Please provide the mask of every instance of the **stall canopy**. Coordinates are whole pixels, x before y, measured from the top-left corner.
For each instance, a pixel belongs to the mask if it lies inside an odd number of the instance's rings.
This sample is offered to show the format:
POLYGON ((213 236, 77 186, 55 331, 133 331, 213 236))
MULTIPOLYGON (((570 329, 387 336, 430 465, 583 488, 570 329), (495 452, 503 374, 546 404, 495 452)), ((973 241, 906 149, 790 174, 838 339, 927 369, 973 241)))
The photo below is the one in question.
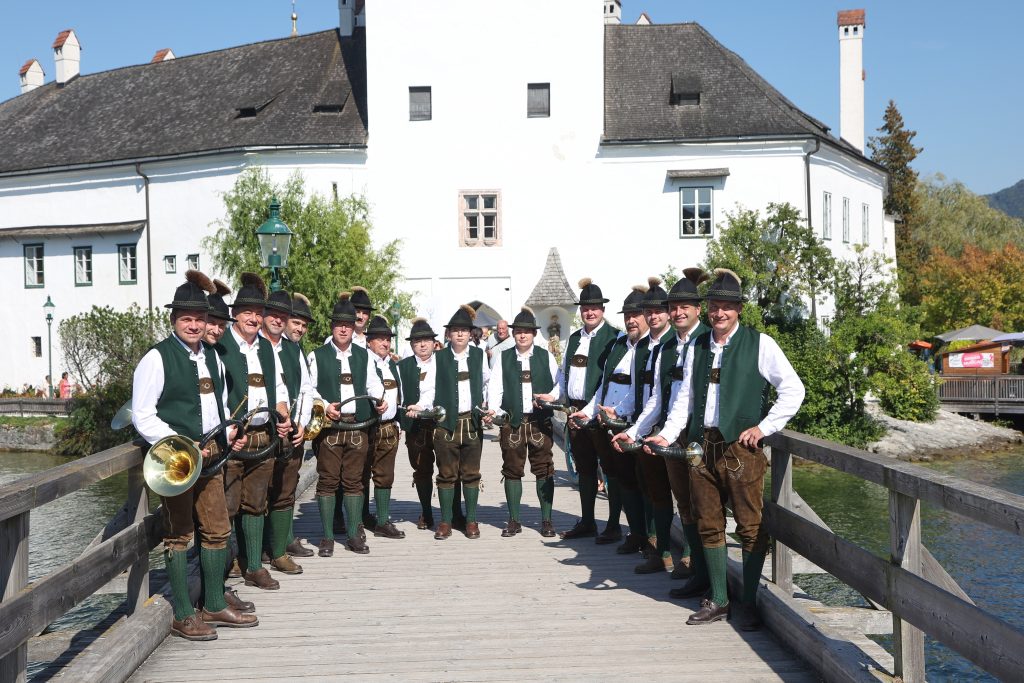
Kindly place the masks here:
POLYGON ((959 340, 990 340, 1004 332, 980 325, 973 325, 965 328, 948 332, 935 336, 946 343, 959 340))
POLYGON ((1024 343, 1024 332, 1015 332, 1013 333, 1006 333, 993 337, 990 341, 997 342, 1024 343))

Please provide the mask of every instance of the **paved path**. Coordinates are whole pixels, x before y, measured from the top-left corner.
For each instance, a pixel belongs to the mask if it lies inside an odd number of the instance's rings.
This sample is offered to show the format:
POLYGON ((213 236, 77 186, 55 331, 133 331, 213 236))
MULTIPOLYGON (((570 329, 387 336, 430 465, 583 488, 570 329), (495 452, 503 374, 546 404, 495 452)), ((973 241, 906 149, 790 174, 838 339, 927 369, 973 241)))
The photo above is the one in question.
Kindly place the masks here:
MULTIPOLYGON (((481 539, 469 540, 457 532, 445 542, 434 541, 432 533, 414 528, 419 508, 402 445, 391 515, 408 536, 403 541, 369 537, 371 555, 357 556, 337 547, 334 558, 306 558, 302 576, 281 576, 281 590, 268 593, 239 585, 241 597, 255 601, 261 624, 256 629, 221 629, 217 642, 195 644, 170 636, 136 673, 132 681, 357 681, 631 681, 812 681, 814 673, 767 632, 741 633, 725 622, 703 627, 686 627, 685 620, 698 606, 696 601, 669 601, 666 593, 674 584, 667 575, 636 575, 632 568, 641 558, 616 555, 613 546, 596 546, 590 538, 568 543, 539 536, 539 511, 531 474, 524 482, 523 533, 512 540, 499 537, 506 516, 497 442, 488 440, 483 456, 484 488, 480 501, 481 539)), ((558 472, 554 520, 559 531, 571 527, 579 512, 579 497, 562 470, 558 472)), ((298 536, 319 540, 320 529, 312 486, 301 498, 296 524, 298 536)), ((598 517, 606 512, 606 502, 598 499, 598 517)))

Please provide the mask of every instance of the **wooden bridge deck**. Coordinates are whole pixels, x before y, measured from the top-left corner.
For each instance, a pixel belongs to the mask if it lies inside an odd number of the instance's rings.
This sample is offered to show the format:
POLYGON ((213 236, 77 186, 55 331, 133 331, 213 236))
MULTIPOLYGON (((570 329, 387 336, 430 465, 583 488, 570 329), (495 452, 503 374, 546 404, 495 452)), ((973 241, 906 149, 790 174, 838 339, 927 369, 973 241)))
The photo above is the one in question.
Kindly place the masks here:
MULTIPOLYGON (((483 460, 484 485, 480 500, 481 539, 470 541, 456 531, 448 541, 436 542, 430 532, 415 529, 418 508, 403 447, 399 454, 392 516, 408 536, 403 541, 369 537, 371 555, 358 556, 338 548, 334 557, 303 559, 303 575, 277 576, 282 590, 267 592, 238 585, 240 596, 256 601, 261 626, 250 629, 220 629, 218 641, 197 644, 169 636, 129 680, 162 682, 207 680, 284 681, 455 681, 620 680, 671 681, 701 680, 816 681, 813 670, 779 644, 770 632, 742 633, 725 621, 706 627, 686 627, 685 620, 698 606, 697 601, 670 601, 666 592, 676 584, 665 575, 637 575, 632 571, 640 556, 625 557, 588 539, 568 543, 539 536, 539 511, 530 474, 524 482, 523 533, 512 540, 499 537, 506 517, 497 442, 486 441, 483 460)), ((579 498, 562 470, 558 472, 554 519, 557 529, 570 528, 579 513, 579 498)), ((296 520, 297 535, 316 540, 321 535, 312 486, 302 495, 296 520)), ((598 498, 598 517, 606 512, 606 501, 598 498)))

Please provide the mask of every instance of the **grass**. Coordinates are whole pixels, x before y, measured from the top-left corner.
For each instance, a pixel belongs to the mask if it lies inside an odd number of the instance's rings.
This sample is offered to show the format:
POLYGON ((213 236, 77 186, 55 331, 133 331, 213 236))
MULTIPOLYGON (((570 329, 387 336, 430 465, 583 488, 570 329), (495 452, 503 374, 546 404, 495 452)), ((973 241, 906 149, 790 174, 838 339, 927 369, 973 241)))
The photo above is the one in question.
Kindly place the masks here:
POLYGON ((55 424, 59 418, 52 416, 35 416, 25 417, 4 415, 0 417, 0 426, 18 427, 45 426, 55 424))

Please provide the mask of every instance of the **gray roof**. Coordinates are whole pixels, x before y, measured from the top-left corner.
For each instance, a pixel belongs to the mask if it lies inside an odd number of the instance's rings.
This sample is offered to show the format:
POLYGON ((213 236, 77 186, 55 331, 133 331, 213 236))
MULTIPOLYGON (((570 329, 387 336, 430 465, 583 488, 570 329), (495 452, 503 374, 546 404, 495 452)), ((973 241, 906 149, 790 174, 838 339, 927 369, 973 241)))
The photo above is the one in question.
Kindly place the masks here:
POLYGON ((965 328, 946 332, 935 337, 946 342, 950 342, 960 340, 969 340, 973 341, 982 340, 989 340, 996 336, 1003 334, 1003 332, 983 325, 976 324, 965 328))
POLYGON ((343 37, 335 30, 265 42, 76 77, 61 88, 52 82, 0 104, 0 173, 265 146, 310 146, 363 147, 367 139, 365 49, 365 31, 358 28, 353 37, 343 37))
POLYGON ((609 25, 605 27, 605 118, 604 141, 609 142, 718 139, 724 138, 813 136, 825 139, 858 156, 863 156, 854 147, 830 135, 827 126, 799 109, 753 70, 742 58, 726 48, 697 23, 654 25, 609 25), (669 101, 674 90, 683 93, 699 92, 699 104, 674 105, 669 101))
POLYGON ((102 236, 140 232, 145 226, 145 221, 127 221, 127 222, 93 224, 38 226, 31 226, 0 229, 0 239, 5 238, 20 240, 29 240, 39 238, 64 237, 72 237, 93 235, 102 236))
POLYGON ((570 307, 577 305, 576 296, 566 279, 557 248, 552 247, 549 251, 544 269, 540 279, 524 304, 537 311, 549 307, 565 306, 570 307))

